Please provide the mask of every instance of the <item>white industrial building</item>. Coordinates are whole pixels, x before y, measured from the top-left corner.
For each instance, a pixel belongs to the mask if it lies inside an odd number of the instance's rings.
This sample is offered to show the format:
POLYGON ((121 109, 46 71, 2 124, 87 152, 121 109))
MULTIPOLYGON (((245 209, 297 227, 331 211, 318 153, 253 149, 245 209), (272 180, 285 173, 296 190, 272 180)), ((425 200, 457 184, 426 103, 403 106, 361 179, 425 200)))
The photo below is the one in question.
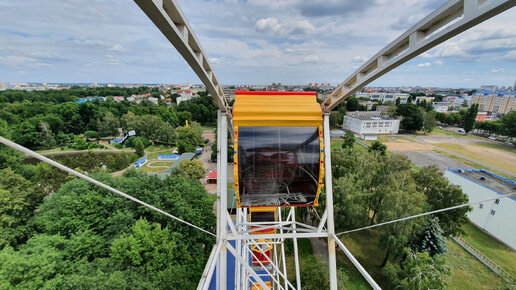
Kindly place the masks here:
POLYGON ((435 102, 434 101, 433 106, 434 111, 443 113, 447 112, 452 103, 450 102, 435 102))
POLYGON ((467 169, 448 169, 444 174, 452 183, 460 186, 471 202, 493 198, 493 200, 486 202, 474 205, 472 210, 468 214, 469 219, 478 227, 484 230, 496 238, 516 250, 516 196, 497 199, 500 196, 516 192, 516 183, 512 181, 492 173, 484 170, 467 169))
POLYGON ((360 138, 366 140, 376 140, 378 134, 397 134, 399 129, 400 119, 393 118, 380 114, 380 112, 372 111, 359 111, 355 112, 347 112, 343 122, 343 129, 351 131, 360 138))

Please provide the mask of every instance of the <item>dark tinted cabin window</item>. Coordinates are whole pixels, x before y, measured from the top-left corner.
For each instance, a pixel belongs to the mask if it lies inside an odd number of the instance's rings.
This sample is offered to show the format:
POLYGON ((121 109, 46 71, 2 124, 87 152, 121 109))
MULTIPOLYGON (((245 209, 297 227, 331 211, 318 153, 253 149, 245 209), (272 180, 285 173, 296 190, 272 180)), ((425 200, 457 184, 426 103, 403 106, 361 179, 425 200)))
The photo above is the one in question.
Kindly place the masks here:
POLYGON ((274 212, 254 212, 252 213, 251 214, 251 222, 271 222, 275 221, 275 219, 274 212))
POLYGON ((238 160, 239 188, 242 206, 246 207, 253 206, 290 206, 313 204, 317 190, 320 161, 320 149, 318 127, 239 127, 238 134, 238 160))

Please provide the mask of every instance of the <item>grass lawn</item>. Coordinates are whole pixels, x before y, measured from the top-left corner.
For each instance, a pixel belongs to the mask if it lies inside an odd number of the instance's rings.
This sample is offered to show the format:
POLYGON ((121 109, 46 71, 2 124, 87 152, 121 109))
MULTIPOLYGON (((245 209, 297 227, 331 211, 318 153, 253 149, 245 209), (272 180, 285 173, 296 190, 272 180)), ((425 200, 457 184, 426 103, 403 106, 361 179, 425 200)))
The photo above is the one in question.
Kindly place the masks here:
POLYGON ((155 162, 149 163, 152 167, 157 166, 164 166, 168 167, 175 163, 175 161, 157 161, 159 162, 155 162))
POLYGON ((513 153, 516 153, 516 147, 504 144, 498 143, 486 142, 483 142, 475 144, 476 146, 487 147, 489 148, 501 150, 513 153))
MULTIPOLYGON (((379 246, 379 232, 375 230, 366 230, 358 232, 352 233, 340 236, 341 241, 368 272, 379 285, 380 287, 384 288, 388 287, 387 282, 381 274, 381 264, 386 254, 379 246)), ((370 289, 369 285, 340 248, 337 248, 337 261, 338 265, 344 267, 349 277, 350 286, 349 289, 370 289)))
POLYGON ((144 166, 142 167, 137 169, 137 171, 145 172, 150 173, 159 173, 159 171, 163 171, 167 168, 156 168, 144 166))
POLYGON ((146 148, 145 147, 145 151, 150 152, 157 152, 169 150, 173 150, 174 146, 169 146, 161 145, 159 146, 150 146, 146 148))
POLYGON ((52 149, 40 150, 39 150, 34 151, 40 154, 45 153, 63 152, 68 151, 81 151, 65 146, 64 147, 60 147, 52 149))
POLYGON ((495 289, 504 287, 506 283, 498 276, 452 240, 448 240, 447 244, 448 246, 448 252, 446 257, 447 263, 450 269, 450 275, 445 279, 448 283, 448 289, 495 289))
POLYGON ((469 243, 480 251, 490 259, 500 266, 516 280, 516 252, 509 248, 483 232, 471 224, 466 224, 463 228, 467 235, 464 239, 469 243))
POLYGON ((480 138, 474 136, 462 134, 438 128, 436 128, 429 134, 432 135, 443 135, 456 137, 463 138, 473 139, 480 140, 480 138))
POLYGON ((514 176, 510 176, 503 173, 499 171, 491 169, 474 162, 472 162, 468 160, 463 159, 455 155, 445 152, 438 150, 434 152, 444 155, 448 157, 462 162, 477 169, 483 169, 491 172, 501 176, 510 180, 516 181, 516 179, 514 176))
MULTIPOLYGON (((499 168, 516 174, 516 167, 509 160, 503 159, 503 155, 498 156, 493 153, 493 155, 485 154, 479 154, 476 152, 472 152, 466 149, 462 144, 443 143, 433 144, 433 145, 450 151, 455 152, 466 157, 488 164, 496 168, 499 168)), ((507 155, 507 152, 502 154, 507 155)), ((476 147, 481 147, 480 145, 476 147)))

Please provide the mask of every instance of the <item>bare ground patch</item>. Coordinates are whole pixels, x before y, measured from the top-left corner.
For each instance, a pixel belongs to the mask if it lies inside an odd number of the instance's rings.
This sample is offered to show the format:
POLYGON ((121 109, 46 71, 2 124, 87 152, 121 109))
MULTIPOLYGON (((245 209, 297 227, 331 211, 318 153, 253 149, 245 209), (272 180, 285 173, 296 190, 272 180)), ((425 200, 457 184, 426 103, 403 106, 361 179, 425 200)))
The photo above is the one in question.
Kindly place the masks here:
POLYGON ((387 146, 387 147, 389 151, 432 151, 433 147, 430 145, 426 145, 418 143, 406 141, 401 141, 403 142, 388 142, 383 144, 387 146))
POLYGON ((436 143, 435 146, 452 151, 467 157, 490 165, 494 167, 502 169, 516 174, 516 154, 510 152, 475 144, 458 144, 440 143, 436 143))

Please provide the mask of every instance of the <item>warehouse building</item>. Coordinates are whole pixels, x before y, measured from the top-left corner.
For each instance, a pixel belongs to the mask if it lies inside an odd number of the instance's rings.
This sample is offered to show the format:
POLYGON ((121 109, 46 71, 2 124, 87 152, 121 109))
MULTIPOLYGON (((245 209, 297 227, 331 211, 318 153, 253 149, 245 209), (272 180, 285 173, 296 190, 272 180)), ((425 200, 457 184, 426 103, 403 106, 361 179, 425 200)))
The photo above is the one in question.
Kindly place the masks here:
POLYGON ((484 170, 467 169, 448 169, 444 174, 452 183, 460 186, 465 194, 467 194, 470 202, 473 202, 493 198, 492 200, 472 206, 472 210, 468 214, 469 220, 474 224, 496 238, 516 250, 516 196, 501 198, 496 197, 512 193, 516 193, 516 183, 512 181, 492 173, 484 170))
POLYGON ((358 111, 356 112, 348 112, 344 118, 343 125, 343 129, 352 131, 359 138, 366 140, 377 140, 377 134, 397 134, 400 126, 400 119, 392 118, 375 111, 370 112, 366 111, 358 111))

